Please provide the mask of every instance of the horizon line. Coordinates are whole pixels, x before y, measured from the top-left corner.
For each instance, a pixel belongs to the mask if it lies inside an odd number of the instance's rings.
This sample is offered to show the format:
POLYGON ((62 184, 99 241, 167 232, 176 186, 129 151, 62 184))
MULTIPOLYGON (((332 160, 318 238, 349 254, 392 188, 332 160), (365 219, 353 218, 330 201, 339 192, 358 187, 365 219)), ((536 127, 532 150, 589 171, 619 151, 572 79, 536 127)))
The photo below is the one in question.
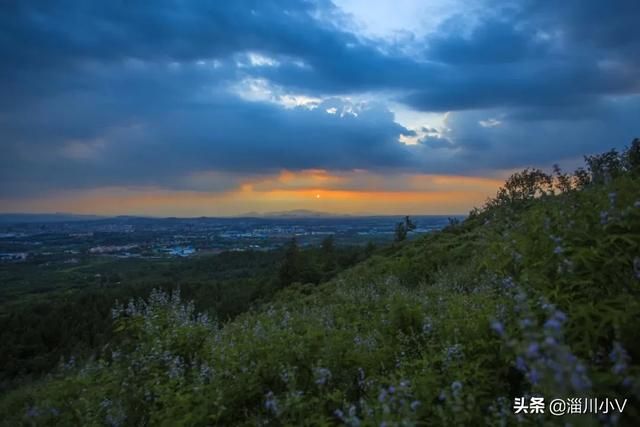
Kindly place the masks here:
MULTIPOLYGON (((134 213, 126 214, 110 214, 88 213, 60 212, 49 212, 45 211, 37 212, 6 212, 0 211, 0 216, 36 216, 40 215, 88 217, 97 217, 105 219, 126 217, 156 219, 168 219, 172 218, 183 219, 214 218, 260 218, 265 216, 273 218, 284 217, 302 211, 309 211, 309 216, 307 218, 316 216, 325 218, 356 217, 385 217, 414 216, 431 216, 435 217, 458 216, 468 216, 468 213, 444 213, 440 214, 430 213, 400 213, 396 214, 382 213, 339 213, 319 211, 314 211, 301 209, 301 210, 278 211, 258 212, 250 212, 228 215, 201 215, 187 216, 165 215, 139 214, 134 213)), ((303 214, 299 218, 306 218, 303 214)))

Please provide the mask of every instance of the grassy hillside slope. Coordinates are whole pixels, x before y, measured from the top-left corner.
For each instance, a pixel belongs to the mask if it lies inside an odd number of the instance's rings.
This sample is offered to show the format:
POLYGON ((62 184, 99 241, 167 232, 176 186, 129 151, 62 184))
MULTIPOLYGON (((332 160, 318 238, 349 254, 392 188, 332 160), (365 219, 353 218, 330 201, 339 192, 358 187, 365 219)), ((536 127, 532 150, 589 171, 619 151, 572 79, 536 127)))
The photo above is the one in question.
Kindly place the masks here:
POLYGON ((120 343, 109 348, 111 356, 82 366, 70 363, 41 383, 14 391, 0 400, 1 419, 8 425, 405 425, 535 425, 550 424, 595 425, 608 424, 637 425, 640 390, 640 333, 640 176, 632 166, 601 179, 597 166, 591 165, 589 182, 566 189, 560 194, 506 193, 461 223, 415 241, 393 247, 320 286, 294 285, 281 291, 271 304, 218 325, 175 296, 156 291, 147 299, 113 309, 120 343), (629 399, 622 415, 589 416, 513 415, 513 398, 530 395, 544 396, 547 403, 553 398, 592 397, 629 399))

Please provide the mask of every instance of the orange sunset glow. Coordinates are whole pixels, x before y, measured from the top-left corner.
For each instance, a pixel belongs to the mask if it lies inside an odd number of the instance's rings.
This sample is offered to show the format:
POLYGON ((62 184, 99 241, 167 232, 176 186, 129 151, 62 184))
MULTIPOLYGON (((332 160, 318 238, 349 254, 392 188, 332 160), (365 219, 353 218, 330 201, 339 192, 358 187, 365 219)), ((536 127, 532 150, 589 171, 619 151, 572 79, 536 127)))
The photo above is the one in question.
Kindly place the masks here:
POLYGON ((480 205, 489 197, 493 195, 501 183, 500 179, 443 175, 403 175, 390 179, 362 171, 339 175, 320 170, 298 172, 283 171, 276 175, 245 181, 235 189, 219 192, 172 190, 157 188, 127 188, 111 187, 62 193, 49 197, 2 201, 11 210, 24 212, 61 211, 84 214, 99 212, 108 215, 121 215, 128 214, 168 216, 231 216, 251 212, 264 212, 295 209, 306 209, 338 214, 430 214, 467 213, 472 207, 480 205), (358 189, 365 182, 374 189, 358 189))

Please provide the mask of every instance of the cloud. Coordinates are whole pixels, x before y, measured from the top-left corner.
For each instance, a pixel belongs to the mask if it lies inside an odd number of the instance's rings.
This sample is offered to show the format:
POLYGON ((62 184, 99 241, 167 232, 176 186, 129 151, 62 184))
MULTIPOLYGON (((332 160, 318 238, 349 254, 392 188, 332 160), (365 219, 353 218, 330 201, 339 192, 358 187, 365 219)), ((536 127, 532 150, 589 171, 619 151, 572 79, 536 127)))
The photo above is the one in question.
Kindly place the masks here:
POLYGON ((419 143, 433 149, 454 149, 455 145, 452 141, 445 137, 429 135, 427 135, 420 139, 419 143))
POLYGON ((637 55, 638 37, 633 36, 640 5, 636 0, 622 0, 603 6, 601 2, 572 0, 560 4, 544 0, 529 0, 506 4, 489 0, 472 16, 457 14, 445 19, 436 30, 421 38, 415 38, 409 50, 383 39, 369 39, 349 31, 348 17, 328 1, 252 1, 200 3, 160 0, 151 7, 144 2, 128 4, 126 13, 117 1, 98 6, 78 0, 64 0, 54 6, 49 2, 37 0, 29 3, 4 3, 1 23, 7 34, 0 42, 0 52, 6 60, 2 66, 6 87, 23 96, 47 87, 67 70, 78 72, 79 67, 121 64, 131 60, 160 64, 179 64, 216 60, 228 65, 229 79, 244 76, 263 78, 289 88, 316 94, 334 94, 376 90, 392 90, 410 93, 402 99, 413 107, 431 111, 442 111, 514 105, 546 105, 566 102, 579 103, 589 96, 638 91, 637 55))
MULTIPOLYGON (((124 87, 122 93, 113 93, 103 101, 109 103, 110 117, 100 116, 101 107, 65 96, 51 101, 49 108, 31 115, 31 119, 23 122, 8 119, 4 127, 13 134, 12 142, 5 144, 0 185, 2 194, 18 194, 62 188, 125 185, 158 185, 173 188, 203 188, 202 180, 194 181, 194 174, 216 171, 240 175, 257 175, 282 169, 294 170, 320 168, 335 170, 368 169, 381 170, 406 167, 414 162, 409 150, 397 141, 400 135, 411 132, 394 122, 393 114, 382 105, 370 104, 354 104, 336 99, 325 100, 312 109, 302 106, 291 108, 268 102, 248 102, 230 93, 216 92, 207 99, 201 99, 196 86, 189 95, 180 100, 158 87, 155 96, 150 96, 151 108, 140 110, 128 104, 124 87), (78 109, 72 114, 66 113, 68 104, 78 109), (341 114, 328 114, 333 108, 341 114), (49 110, 61 112, 50 116, 49 110), (78 128, 73 125, 78 122, 83 124, 78 128)), ((235 187, 239 180, 227 180, 210 186, 210 191, 222 191, 235 187)))
POLYGON ((469 23, 459 16, 450 19, 441 24, 441 30, 432 35, 428 42, 426 56, 432 60, 450 64, 502 64, 518 62, 538 54, 544 54, 544 50, 548 48, 545 43, 529 34, 525 30, 516 28, 513 22, 502 17, 486 19, 468 29, 469 23))
POLYGON ((178 190, 196 189, 222 192, 239 187, 249 177, 257 178, 283 170, 371 171, 382 174, 425 173, 474 174, 570 159, 585 153, 622 145, 636 136, 640 97, 640 38, 636 30, 640 7, 638 0, 621 0, 614 2, 525 0, 518 2, 481 1, 472 14, 454 13, 421 35, 395 39, 373 38, 354 32, 350 18, 328 0, 296 1, 185 2, 174 0, 129 3, 64 0, 59 2, 1 2, 0 73, 0 196, 12 197, 69 189, 120 186, 156 186, 178 190), (418 111, 448 113, 445 129, 426 123, 413 127, 399 123, 389 107, 394 102, 418 111))
POLYGON ((613 148, 621 148, 629 143, 639 133, 635 118, 640 117, 640 96, 629 96, 609 99, 576 116, 569 116, 563 108, 557 109, 551 108, 533 119, 530 110, 501 109, 457 112, 449 114, 446 125, 448 129, 441 136, 451 141, 457 155, 447 165, 452 168, 466 169, 473 165, 475 170, 508 170, 532 166, 549 167, 554 163, 566 163, 571 166, 580 163, 583 155, 604 151, 613 148), (500 126, 483 126, 482 123, 487 117, 500 117, 500 126))

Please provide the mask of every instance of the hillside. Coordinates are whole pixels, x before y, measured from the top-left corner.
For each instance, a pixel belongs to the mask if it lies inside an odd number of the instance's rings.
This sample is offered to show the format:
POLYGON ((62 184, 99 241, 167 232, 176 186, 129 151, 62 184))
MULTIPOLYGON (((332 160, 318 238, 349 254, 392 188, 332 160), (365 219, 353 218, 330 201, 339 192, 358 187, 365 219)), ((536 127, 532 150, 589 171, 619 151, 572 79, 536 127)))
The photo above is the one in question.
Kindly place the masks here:
POLYGON ((494 199, 460 223, 454 222, 443 231, 390 247, 321 285, 294 284, 280 291, 273 300, 224 324, 195 313, 194 305, 157 289, 148 298, 113 308, 116 338, 104 352, 110 356, 76 366, 72 359, 44 381, 18 389, 0 399, 0 417, 6 425, 495 425, 558 423, 563 425, 638 424, 640 389, 640 335, 638 331, 640 305, 640 140, 621 156, 613 152, 587 158, 587 169, 568 176, 559 171, 552 177, 532 169, 513 176, 494 199), (592 397, 628 400, 621 418, 615 410, 603 416, 513 414, 514 397, 541 396, 548 402, 555 398, 592 397))

